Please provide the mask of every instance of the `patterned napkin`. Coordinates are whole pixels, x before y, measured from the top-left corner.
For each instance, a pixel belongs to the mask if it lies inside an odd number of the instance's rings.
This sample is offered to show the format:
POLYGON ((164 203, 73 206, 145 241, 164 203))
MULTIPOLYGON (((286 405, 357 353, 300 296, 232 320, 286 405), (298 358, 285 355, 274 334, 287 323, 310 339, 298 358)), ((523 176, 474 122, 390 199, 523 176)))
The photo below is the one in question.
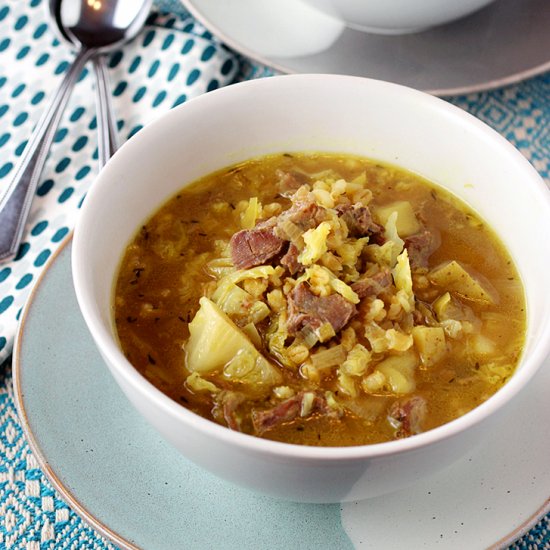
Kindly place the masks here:
MULTIPOLYGON (((82 201, 98 171, 94 86, 94 76, 86 69, 73 93, 41 178, 20 249, 14 261, 0 265, 0 365, 11 352, 21 310, 32 287, 46 262, 73 227, 82 201)), ((111 55, 109 65, 121 142, 129 138, 152 119, 173 107, 203 93, 231 83, 239 70, 239 58, 211 38, 207 31, 188 16, 181 18, 157 15, 149 19, 146 29, 137 39, 111 55)), ((60 43, 47 23, 47 0, 0 0, 0 190, 7 185, 34 125, 38 120, 74 55, 65 43, 60 43)))

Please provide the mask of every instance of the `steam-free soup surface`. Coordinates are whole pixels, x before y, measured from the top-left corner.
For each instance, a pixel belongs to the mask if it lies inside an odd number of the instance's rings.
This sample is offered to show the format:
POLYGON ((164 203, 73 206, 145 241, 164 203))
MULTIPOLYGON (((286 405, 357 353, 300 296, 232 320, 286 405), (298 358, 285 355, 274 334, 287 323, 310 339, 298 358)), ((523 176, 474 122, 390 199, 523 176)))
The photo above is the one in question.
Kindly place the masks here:
POLYGON ((511 377, 520 356, 525 332, 524 292, 511 259, 491 229, 467 207, 441 189, 404 170, 355 157, 324 154, 283 154, 251 160, 210 175, 181 190, 139 229, 122 260, 113 304, 119 341, 128 359, 145 377, 174 400, 205 418, 251 435, 298 444, 338 446, 369 444, 411 436, 455 419, 485 401, 511 377))

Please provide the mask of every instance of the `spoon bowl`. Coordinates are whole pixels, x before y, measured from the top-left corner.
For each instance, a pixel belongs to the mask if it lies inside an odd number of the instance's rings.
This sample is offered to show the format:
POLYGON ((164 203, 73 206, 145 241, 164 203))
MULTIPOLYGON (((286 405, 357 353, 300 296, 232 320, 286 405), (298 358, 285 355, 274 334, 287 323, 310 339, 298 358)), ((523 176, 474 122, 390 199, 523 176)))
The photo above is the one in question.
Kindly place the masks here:
POLYGON ((102 53, 109 51, 134 38, 141 30, 150 11, 152 0, 83 0, 79 3, 66 0, 50 0, 49 4, 50 10, 55 19, 60 32, 75 45, 84 48, 92 49, 102 53))
POLYGON ((152 0, 83 0, 79 3, 65 0, 49 0, 49 10, 56 27, 62 38, 81 50, 93 50, 92 62, 96 79, 96 101, 98 117, 99 162, 102 167, 118 148, 117 125, 112 104, 108 74, 104 54, 133 39, 141 30, 150 11, 152 0))

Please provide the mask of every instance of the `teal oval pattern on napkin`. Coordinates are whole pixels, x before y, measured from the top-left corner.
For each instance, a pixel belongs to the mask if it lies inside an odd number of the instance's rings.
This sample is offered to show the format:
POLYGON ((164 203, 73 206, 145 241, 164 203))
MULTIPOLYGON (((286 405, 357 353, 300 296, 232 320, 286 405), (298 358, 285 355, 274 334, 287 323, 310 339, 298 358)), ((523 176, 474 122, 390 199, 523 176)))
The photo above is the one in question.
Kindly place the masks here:
MULTIPOLYGON (((86 67, 71 98, 37 189, 22 244, 14 261, 0 265, 0 364, 10 355, 21 311, 29 292, 46 262, 73 226, 80 206, 98 171, 94 86, 94 78, 86 67)), ((178 18, 166 15, 150 17, 147 26, 139 37, 111 55, 108 63, 121 142, 127 140, 154 118, 174 107, 197 96, 233 82, 239 69, 238 57, 211 38, 211 34, 189 17, 178 18)), ((60 44, 47 22, 46 0, 18 2, 3 0, 0 4, 0 189, 8 183, 33 128, 74 55, 65 43, 60 44)))

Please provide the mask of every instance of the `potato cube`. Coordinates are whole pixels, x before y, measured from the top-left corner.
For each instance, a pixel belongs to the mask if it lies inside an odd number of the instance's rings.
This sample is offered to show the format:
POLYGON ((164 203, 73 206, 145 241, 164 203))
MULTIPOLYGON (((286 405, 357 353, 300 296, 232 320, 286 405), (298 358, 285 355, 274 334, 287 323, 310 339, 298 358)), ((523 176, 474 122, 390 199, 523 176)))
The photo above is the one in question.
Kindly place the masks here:
POLYGON ((406 201, 396 201, 396 202, 377 208, 374 212, 375 216, 381 224, 385 226, 390 215, 394 212, 398 213, 396 224, 397 231, 400 237, 407 237, 420 231, 421 227, 417 219, 410 202, 406 201))
POLYGON ((433 269, 428 276, 432 282, 448 291, 455 292, 465 299, 486 304, 493 304, 498 303, 498 294, 489 281, 481 280, 481 275, 475 275, 471 273, 457 261, 454 260, 433 269))
POLYGON ((428 367, 433 365, 443 358, 446 352, 446 345, 444 329, 441 327, 435 327, 417 326, 412 329, 412 334, 415 346, 419 354, 423 364, 428 367))
POLYGON ((475 354, 485 356, 489 355, 493 355, 497 352, 497 347, 494 341, 487 337, 481 334, 476 334, 471 337, 470 346, 472 350, 475 354))
POLYGON ((383 374, 393 393, 400 394, 408 394, 415 390, 416 386, 414 372, 418 364, 418 358, 414 352, 409 351, 401 354, 390 356, 379 363, 375 368, 375 372, 377 371, 383 374))

